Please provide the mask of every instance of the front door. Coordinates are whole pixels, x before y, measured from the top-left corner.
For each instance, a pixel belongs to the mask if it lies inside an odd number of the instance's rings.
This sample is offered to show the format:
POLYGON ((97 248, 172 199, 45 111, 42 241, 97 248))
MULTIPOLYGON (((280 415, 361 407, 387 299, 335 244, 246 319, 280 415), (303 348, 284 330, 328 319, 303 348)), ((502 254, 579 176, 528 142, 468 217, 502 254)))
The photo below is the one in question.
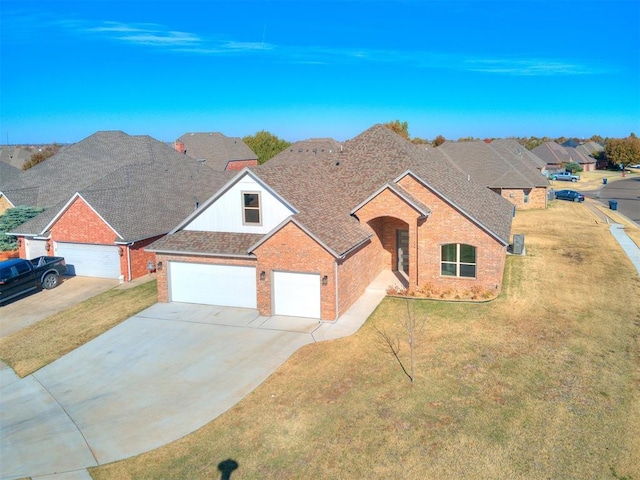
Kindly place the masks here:
POLYGON ((407 276, 409 273, 409 230, 396 230, 397 258, 397 271, 405 273, 407 276))

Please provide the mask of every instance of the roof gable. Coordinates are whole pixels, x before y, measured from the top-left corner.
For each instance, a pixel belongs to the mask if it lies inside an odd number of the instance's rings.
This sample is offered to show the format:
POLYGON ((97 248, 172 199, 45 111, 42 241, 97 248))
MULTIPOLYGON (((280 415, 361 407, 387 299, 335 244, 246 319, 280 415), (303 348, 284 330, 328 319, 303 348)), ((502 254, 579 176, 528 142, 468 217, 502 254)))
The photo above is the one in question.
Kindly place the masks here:
POLYGON ((223 231, 241 233, 266 233, 288 216, 297 213, 296 209, 275 191, 252 170, 245 168, 237 174, 213 195, 200 205, 198 209, 177 225, 170 233, 174 233, 180 230, 223 231), (259 192, 261 196, 261 212, 263 216, 261 225, 257 227, 242 225, 240 192, 259 192))

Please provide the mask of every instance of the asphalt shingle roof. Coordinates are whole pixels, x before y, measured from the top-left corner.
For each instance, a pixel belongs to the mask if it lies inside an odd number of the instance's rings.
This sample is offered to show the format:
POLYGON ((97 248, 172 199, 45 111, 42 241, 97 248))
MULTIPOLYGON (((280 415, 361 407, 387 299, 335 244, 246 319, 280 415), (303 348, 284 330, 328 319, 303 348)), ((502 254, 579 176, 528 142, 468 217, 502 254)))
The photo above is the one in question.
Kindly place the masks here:
POLYGON ((185 154, 190 157, 197 160, 203 160, 208 167, 218 171, 224 171, 229 162, 244 160, 258 160, 257 156, 246 144, 240 137, 229 137, 217 132, 201 132, 199 133, 186 133, 180 137, 177 141, 183 143, 185 148, 185 154))
MULTIPOLYGON (((394 182, 405 173, 412 174, 479 225, 505 244, 509 242, 513 206, 506 200, 482 186, 468 181, 467 176, 452 168, 448 160, 440 150, 415 145, 381 125, 376 125, 343 144, 326 139, 298 142, 264 164, 250 169, 255 175, 297 210, 294 220, 337 256, 342 256, 371 237, 371 232, 350 212, 376 192, 390 184, 427 213, 429 209, 394 182)), ((150 248, 157 251, 192 251, 198 247, 192 237, 177 237, 178 232, 154 243, 150 248)), ((213 239, 209 251, 217 244, 213 239)), ((203 236, 219 234, 202 232, 203 236)))
POLYGON ((467 181, 466 176, 450 168, 450 164, 440 152, 412 144, 382 125, 376 125, 343 144, 342 149, 295 160, 295 148, 279 155, 286 155, 290 161, 267 162, 263 165, 253 169, 259 177, 301 212, 295 216, 299 221, 338 254, 342 254, 368 238, 370 234, 350 213, 352 209, 366 200, 369 196, 389 182, 393 182, 403 173, 410 171, 502 240, 508 243, 513 208, 510 203, 484 187, 467 181))
POLYGON ((233 177, 233 172, 217 172, 188 157, 183 156, 167 145, 148 136, 135 137, 119 132, 100 132, 67 149, 62 157, 54 156, 33 168, 38 168, 38 175, 52 180, 47 184, 25 190, 24 197, 30 192, 49 207, 46 211, 17 228, 15 232, 33 235, 41 234, 46 226, 60 211, 75 193, 79 193, 118 234, 116 241, 135 241, 167 233, 193 211, 199 203, 203 202, 233 177), (54 188, 57 180, 61 182, 58 189, 54 188))
POLYGON ((513 154, 514 146, 507 143, 508 141, 486 143, 482 141, 463 141, 461 142, 446 142, 438 147, 447 157, 455 167, 465 174, 469 175, 472 181, 490 188, 530 188, 548 186, 548 180, 538 171, 533 166, 529 160, 523 160, 522 155, 513 154))
POLYGON ((575 162, 581 164, 590 164, 595 163, 595 159, 572 147, 564 147, 554 142, 546 142, 532 149, 532 153, 543 159, 548 164, 557 164, 575 162))
POLYGON ((261 239, 263 235, 255 234, 220 232, 204 232, 196 231, 182 230, 172 235, 163 237, 155 242, 147 249, 151 251, 174 251, 183 254, 188 254, 188 253, 200 255, 206 254, 228 256, 247 256, 249 249, 261 239))

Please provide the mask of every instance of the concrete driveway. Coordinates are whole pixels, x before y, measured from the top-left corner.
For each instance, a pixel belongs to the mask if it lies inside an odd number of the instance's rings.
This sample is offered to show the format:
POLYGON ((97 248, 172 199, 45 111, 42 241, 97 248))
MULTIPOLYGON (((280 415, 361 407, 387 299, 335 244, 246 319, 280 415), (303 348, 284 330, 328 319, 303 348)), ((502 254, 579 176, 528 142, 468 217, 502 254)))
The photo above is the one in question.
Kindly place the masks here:
POLYGON ((30 376, 20 379, 6 366, 0 373, 0 429, 2 436, 0 455, 0 478, 7 479, 76 471, 135 455, 158 447, 192 432, 227 410, 264 380, 298 348, 314 341, 312 332, 320 327, 318 320, 260 317, 256 310, 172 303, 155 305, 30 376))
POLYGON ((61 277, 62 283, 52 290, 44 290, 23 296, 0 307, 0 337, 6 337, 43 319, 91 297, 108 290, 118 285, 118 280, 100 278, 80 277, 61 277))
POLYGON ((392 272, 383 272, 366 290, 354 305, 334 323, 294 317, 262 317, 255 310, 176 303, 154 305, 30 376, 19 379, 11 369, 0 363, 0 480, 35 476, 42 480, 68 480, 91 479, 85 468, 130 457, 161 446, 191 433, 226 411, 258 386, 294 352, 308 343, 345 337, 357 331, 385 296, 388 286, 401 284, 392 272))

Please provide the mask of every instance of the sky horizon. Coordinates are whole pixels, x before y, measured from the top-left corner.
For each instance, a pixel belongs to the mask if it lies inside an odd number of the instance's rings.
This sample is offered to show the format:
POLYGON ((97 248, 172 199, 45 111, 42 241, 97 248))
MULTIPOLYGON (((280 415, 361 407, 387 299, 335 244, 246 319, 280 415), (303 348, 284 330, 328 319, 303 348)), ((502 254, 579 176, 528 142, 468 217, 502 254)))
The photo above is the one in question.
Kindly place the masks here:
POLYGON ((0 11, 0 144, 74 143, 100 130, 121 130, 132 135, 146 135, 169 142, 188 132, 215 132, 242 137, 264 129, 290 142, 326 136, 344 142, 375 124, 398 120, 408 123, 410 136, 431 140, 439 135, 452 140, 464 137, 623 137, 640 132, 640 2, 634 0, 419 1, 415 0, 362 1, 268 0, 205 1, 121 0, 1 0, 0 11))

